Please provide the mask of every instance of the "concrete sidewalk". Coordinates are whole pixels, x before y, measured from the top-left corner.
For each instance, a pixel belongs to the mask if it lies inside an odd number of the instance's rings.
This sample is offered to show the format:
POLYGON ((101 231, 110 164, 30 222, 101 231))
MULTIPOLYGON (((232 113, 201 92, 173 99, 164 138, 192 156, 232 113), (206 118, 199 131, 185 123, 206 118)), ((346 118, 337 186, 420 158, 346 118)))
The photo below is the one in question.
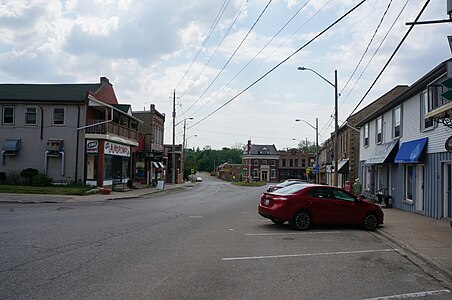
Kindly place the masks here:
MULTIPOLYGON (((392 208, 388 209, 383 209, 385 215, 384 224, 375 231, 376 235, 380 235, 395 244, 395 248, 400 249, 401 255, 404 252, 409 253, 408 258, 415 263, 421 268, 429 268, 435 270, 438 275, 452 288, 452 228, 449 220, 437 220, 392 208)), ((148 196, 157 193, 165 192, 193 187, 197 183, 187 183, 183 184, 167 184, 163 190, 152 188, 133 189, 125 192, 112 192, 108 195, 95 194, 91 195, 81 196, 43 195, 15 194, 0 194, 0 203, 69 203, 102 202, 113 200, 130 199, 148 196)))

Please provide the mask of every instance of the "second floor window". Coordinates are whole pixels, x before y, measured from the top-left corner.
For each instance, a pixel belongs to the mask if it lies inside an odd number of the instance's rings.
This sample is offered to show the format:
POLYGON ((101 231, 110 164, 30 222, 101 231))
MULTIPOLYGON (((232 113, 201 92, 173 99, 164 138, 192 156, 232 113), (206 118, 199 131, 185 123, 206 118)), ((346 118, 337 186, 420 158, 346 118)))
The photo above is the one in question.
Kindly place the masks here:
POLYGON ((397 107, 393 110, 393 136, 394 138, 402 136, 401 135, 401 129, 402 131, 401 124, 401 106, 397 107))
POLYGON ((298 167, 298 159, 295 159, 294 162, 295 165, 293 166, 298 167))
POLYGON ((37 123, 37 108, 35 107, 25 107, 25 124, 28 125, 36 125, 37 123))
POLYGON ((14 125, 14 106, 3 106, 2 113, 2 124, 7 125, 14 125))
POLYGON ((275 166, 275 160, 271 160, 271 166, 275 166))
POLYGON ((267 165, 267 160, 262 160, 262 165, 267 165))
POLYGON ((258 166, 259 164, 259 160, 255 159, 254 162, 254 166, 258 166))
POLYGON ((433 102, 427 91, 423 91, 420 95, 421 104, 422 106, 421 119, 422 129, 427 129, 433 127, 434 123, 432 118, 426 118, 425 115, 436 107, 433 102))
POLYGON ((64 125, 65 123, 65 109, 61 107, 55 107, 53 111, 53 125, 64 125))
POLYGON ((286 165, 286 159, 282 159, 282 167, 285 167, 286 165))
POLYGON ((364 129, 364 136, 363 143, 365 147, 369 146, 369 124, 367 124, 369 123, 365 124, 364 129))
POLYGON ((376 121, 376 143, 379 144, 383 142, 383 119, 382 117, 378 117, 376 121))

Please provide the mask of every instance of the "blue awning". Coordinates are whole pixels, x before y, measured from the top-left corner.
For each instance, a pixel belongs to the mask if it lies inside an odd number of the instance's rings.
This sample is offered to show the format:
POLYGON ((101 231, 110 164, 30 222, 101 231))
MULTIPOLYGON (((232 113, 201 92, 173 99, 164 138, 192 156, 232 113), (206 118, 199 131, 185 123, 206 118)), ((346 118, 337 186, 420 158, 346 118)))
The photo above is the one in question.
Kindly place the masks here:
POLYGON ((402 144, 396 156, 394 161, 397 163, 417 163, 419 162, 419 158, 428 140, 428 138, 423 138, 421 139, 415 140, 407 142, 402 143, 402 144))

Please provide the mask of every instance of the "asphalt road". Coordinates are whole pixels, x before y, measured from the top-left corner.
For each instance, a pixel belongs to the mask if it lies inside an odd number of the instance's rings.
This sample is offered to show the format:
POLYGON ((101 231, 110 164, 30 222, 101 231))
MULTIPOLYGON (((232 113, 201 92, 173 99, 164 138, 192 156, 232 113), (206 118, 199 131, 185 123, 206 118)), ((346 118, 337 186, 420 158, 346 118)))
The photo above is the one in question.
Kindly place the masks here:
POLYGON ((450 299, 451 295, 443 284, 397 251, 394 246, 377 234, 364 231, 359 228, 335 227, 314 228, 305 232, 294 231, 287 225, 275 225, 257 214, 257 205, 260 195, 265 188, 238 187, 204 175, 203 182, 190 189, 152 195, 148 198, 110 201, 103 203, 45 204, 34 205, 0 204, 0 299, 367 299, 392 296, 383 299, 425 298, 430 299, 450 299))

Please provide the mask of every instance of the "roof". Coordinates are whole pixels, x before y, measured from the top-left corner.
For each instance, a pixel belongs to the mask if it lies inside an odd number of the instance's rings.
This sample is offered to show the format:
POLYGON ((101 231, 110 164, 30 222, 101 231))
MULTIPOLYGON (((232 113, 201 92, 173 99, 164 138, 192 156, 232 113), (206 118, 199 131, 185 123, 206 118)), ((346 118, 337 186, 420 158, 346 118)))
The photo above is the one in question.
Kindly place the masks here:
POLYGON ((380 109, 369 115, 365 118, 358 122, 356 126, 360 127, 394 108, 415 95, 425 89, 430 82, 435 79, 446 73, 447 69, 447 62, 452 60, 452 59, 447 59, 449 60, 444 61, 422 77, 414 83, 407 89, 403 93, 398 96, 392 101, 380 109))
POLYGON ((249 154, 247 150, 246 149, 243 153, 243 155, 279 155, 275 145, 261 145, 251 144, 251 149, 249 154))
POLYGON ((55 101, 62 102, 60 101, 77 102, 83 102, 87 99, 88 92, 96 92, 101 87, 101 83, 96 83, 94 84, 0 84, 0 101, 47 101, 51 102, 55 101))

